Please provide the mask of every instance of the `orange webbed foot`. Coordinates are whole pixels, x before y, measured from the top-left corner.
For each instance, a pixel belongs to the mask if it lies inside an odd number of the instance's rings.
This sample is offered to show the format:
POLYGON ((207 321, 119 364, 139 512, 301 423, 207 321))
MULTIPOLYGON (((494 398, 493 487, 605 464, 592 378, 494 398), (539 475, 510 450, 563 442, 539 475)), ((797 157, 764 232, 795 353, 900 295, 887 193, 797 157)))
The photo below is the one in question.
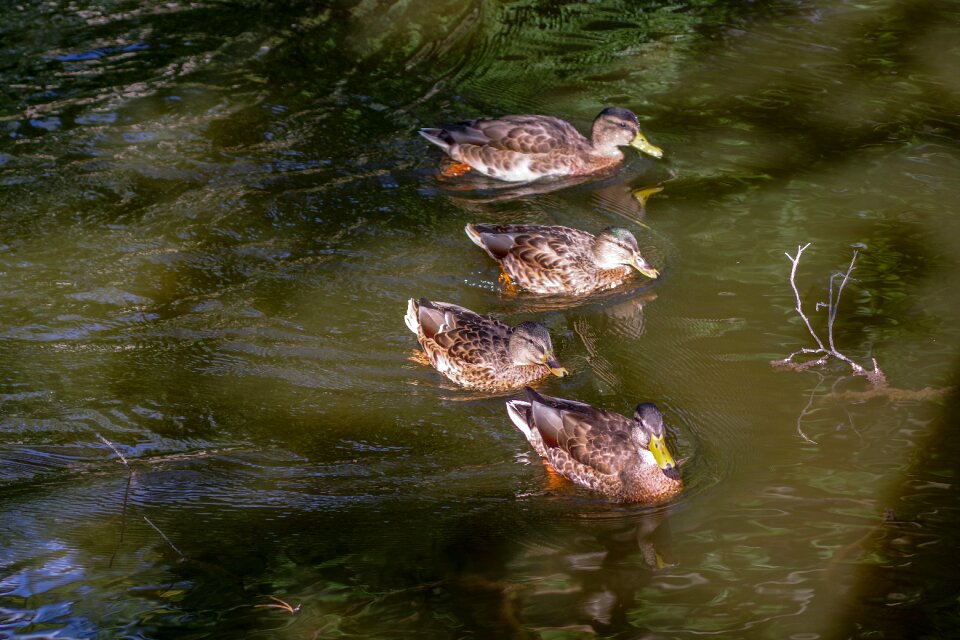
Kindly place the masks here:
POLYGON ((561 489, 568 481, 565 477, 558 473, 548 461, 541 459, 542 464, 543 464, 548 476, 547 481, 547 489, 552 491, 561 489))
POLYGON ((450 161, 444 166, 439 174, 440 177, 447 178, 458 177, 465 174, 471 170, 471 166, 467 164, 454 161, 450 161))
POLYGON ((519 291, 519 287, 515 284, 509 274, 504 271, 500 274, 498 281, 502 287, 504 292, 510 294, 515 294, 519 291))
POLYGON ((428 360, 426 353, 420 350, 413 350, 408 357, 407 360, 416 364, 430 366, 429 358, 428 360))

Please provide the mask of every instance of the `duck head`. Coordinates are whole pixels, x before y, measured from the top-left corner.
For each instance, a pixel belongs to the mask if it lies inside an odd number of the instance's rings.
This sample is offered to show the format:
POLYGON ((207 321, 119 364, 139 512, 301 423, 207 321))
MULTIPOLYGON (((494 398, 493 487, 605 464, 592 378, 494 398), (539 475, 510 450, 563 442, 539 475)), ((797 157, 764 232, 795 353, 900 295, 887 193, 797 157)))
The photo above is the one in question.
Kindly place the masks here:
POLYGON ((552 342, 547 327, 539 323, 527 321, 522 323, 515 328, 509 340, 509 353, 513 364, 520 366, 525 365, 540 365, 548 367, 551 373, 559 377, 567 375, 567 370, 561 366, 553 353, 552 342))
POLYGON ((656 464, 662 471, 669 472, 678 467, 666 444, 662 414, 653 403, 643 403, 638 405, 634 414, 634 424, 631 429, 631 438, 636 446, 643 462, 647 464, 656 464))
POLYGON ((603 153, 609 154, 613 152, 619 153, 616 148, 622 146, 631 146, 646 154, 658 158, 663 157, 663 150, 649 142, 640 128, 637 116, 630 110, 617 107, 610 107, 605 109, 595 118, 592 129, 592 140, 594 148, 603 153))
POLYGON ((620 265, 632 266, 645 276, 654 279, 659 276, 659 272, 646 261, 640 253, 635 237, 629 230, 611 227, 606 229, 596 236, 593 249, 594 258, 598 267, 602 269, 610 269, 620 265))

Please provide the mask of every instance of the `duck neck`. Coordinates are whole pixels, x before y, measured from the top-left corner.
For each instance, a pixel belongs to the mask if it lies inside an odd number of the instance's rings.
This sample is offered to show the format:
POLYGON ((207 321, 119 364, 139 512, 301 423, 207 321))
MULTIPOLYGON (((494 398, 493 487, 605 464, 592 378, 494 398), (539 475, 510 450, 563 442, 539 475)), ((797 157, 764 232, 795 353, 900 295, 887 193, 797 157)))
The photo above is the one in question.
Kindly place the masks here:
POLYGON ((623 159, 624 155, 616 143, 603 134, 603 124, 599 116, 593 123, 591 133, 591 143, 592 153, 595 155, 619 161, 623 159))
POLYGON ((592 249, 592 257, 594 265, 598 270, 608 271, 613 270, 622 270, 625 265, 610 254, 610 252, 604 245, 604 241, 599 237, 594 239, 594 243, 592 249))

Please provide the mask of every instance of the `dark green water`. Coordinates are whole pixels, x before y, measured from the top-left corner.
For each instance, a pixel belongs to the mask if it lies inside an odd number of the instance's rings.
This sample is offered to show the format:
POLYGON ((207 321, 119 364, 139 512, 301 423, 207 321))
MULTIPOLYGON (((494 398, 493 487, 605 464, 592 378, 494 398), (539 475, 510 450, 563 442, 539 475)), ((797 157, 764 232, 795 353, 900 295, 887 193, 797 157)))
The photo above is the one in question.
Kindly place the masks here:
POLYGON ((960 10, 954 2, 600 3, 509 2, 52 2, 3 4, 0 21, 0 638, 792 638, 945 638, 960 635, 955 554, 960 513, 956 482, 960 313, 955 287, 960 271, 960 10), (638 401, 653 400, 665 411, 672 448, 684 461, 687 491, 664 508, 613 506, 570 485, 552 483, 497 399, 464 392, 408 358, 417 344, 402 322, 411 295, 450 301, 515 321, 537 317, 551 328, 558 356, 573 376, 548 382, 543 391, 628 413, 638 401), (616 174, 550 192, 436 177, 443 157, 416 134, 416 128, 482 115, 549 112, 585 127, 608 104, 633 108, 665 160, 629 156, 616 174), (613 224, 631 228, 663 274, 659 281, 570 305, 498 292, 496 266, 462 234, 466 222, 556 222, 595 231, 613 224), (796 373, 769 364, 813 342, 795 312, 785 254, 810 241, 796 279, 813 323, 823 327, 828 278, 861 250, 834 329, 837 347, 860 363, 876 357, 894 392, 878 394, 840 362, 796 373), (297 615, 265 607, 271 595, 301 607, 297 615), (632 192, 661 187, 643 206, 632 192), (100 435, 127 458, 128 470, 100 435))

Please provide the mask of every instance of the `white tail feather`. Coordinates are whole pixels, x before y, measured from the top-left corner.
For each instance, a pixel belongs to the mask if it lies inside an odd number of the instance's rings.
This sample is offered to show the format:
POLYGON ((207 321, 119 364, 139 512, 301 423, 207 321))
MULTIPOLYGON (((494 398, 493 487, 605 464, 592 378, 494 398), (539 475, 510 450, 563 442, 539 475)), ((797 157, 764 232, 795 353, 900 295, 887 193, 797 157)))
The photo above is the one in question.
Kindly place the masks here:
POLYGON ((419 335, 418 331, 419 329, 419 323, 416 302, 412 297, 408 302, 408 308, 404 319, 407 327, 415 334, 419 335))
POLYGON ((531 405, 530 402, 519 400, 510 400, 506 402, 508 414, 515 426, 524 434, 528 441, 533 442, 533 435, 530 427, 527 422, 528 411, 531 405))

